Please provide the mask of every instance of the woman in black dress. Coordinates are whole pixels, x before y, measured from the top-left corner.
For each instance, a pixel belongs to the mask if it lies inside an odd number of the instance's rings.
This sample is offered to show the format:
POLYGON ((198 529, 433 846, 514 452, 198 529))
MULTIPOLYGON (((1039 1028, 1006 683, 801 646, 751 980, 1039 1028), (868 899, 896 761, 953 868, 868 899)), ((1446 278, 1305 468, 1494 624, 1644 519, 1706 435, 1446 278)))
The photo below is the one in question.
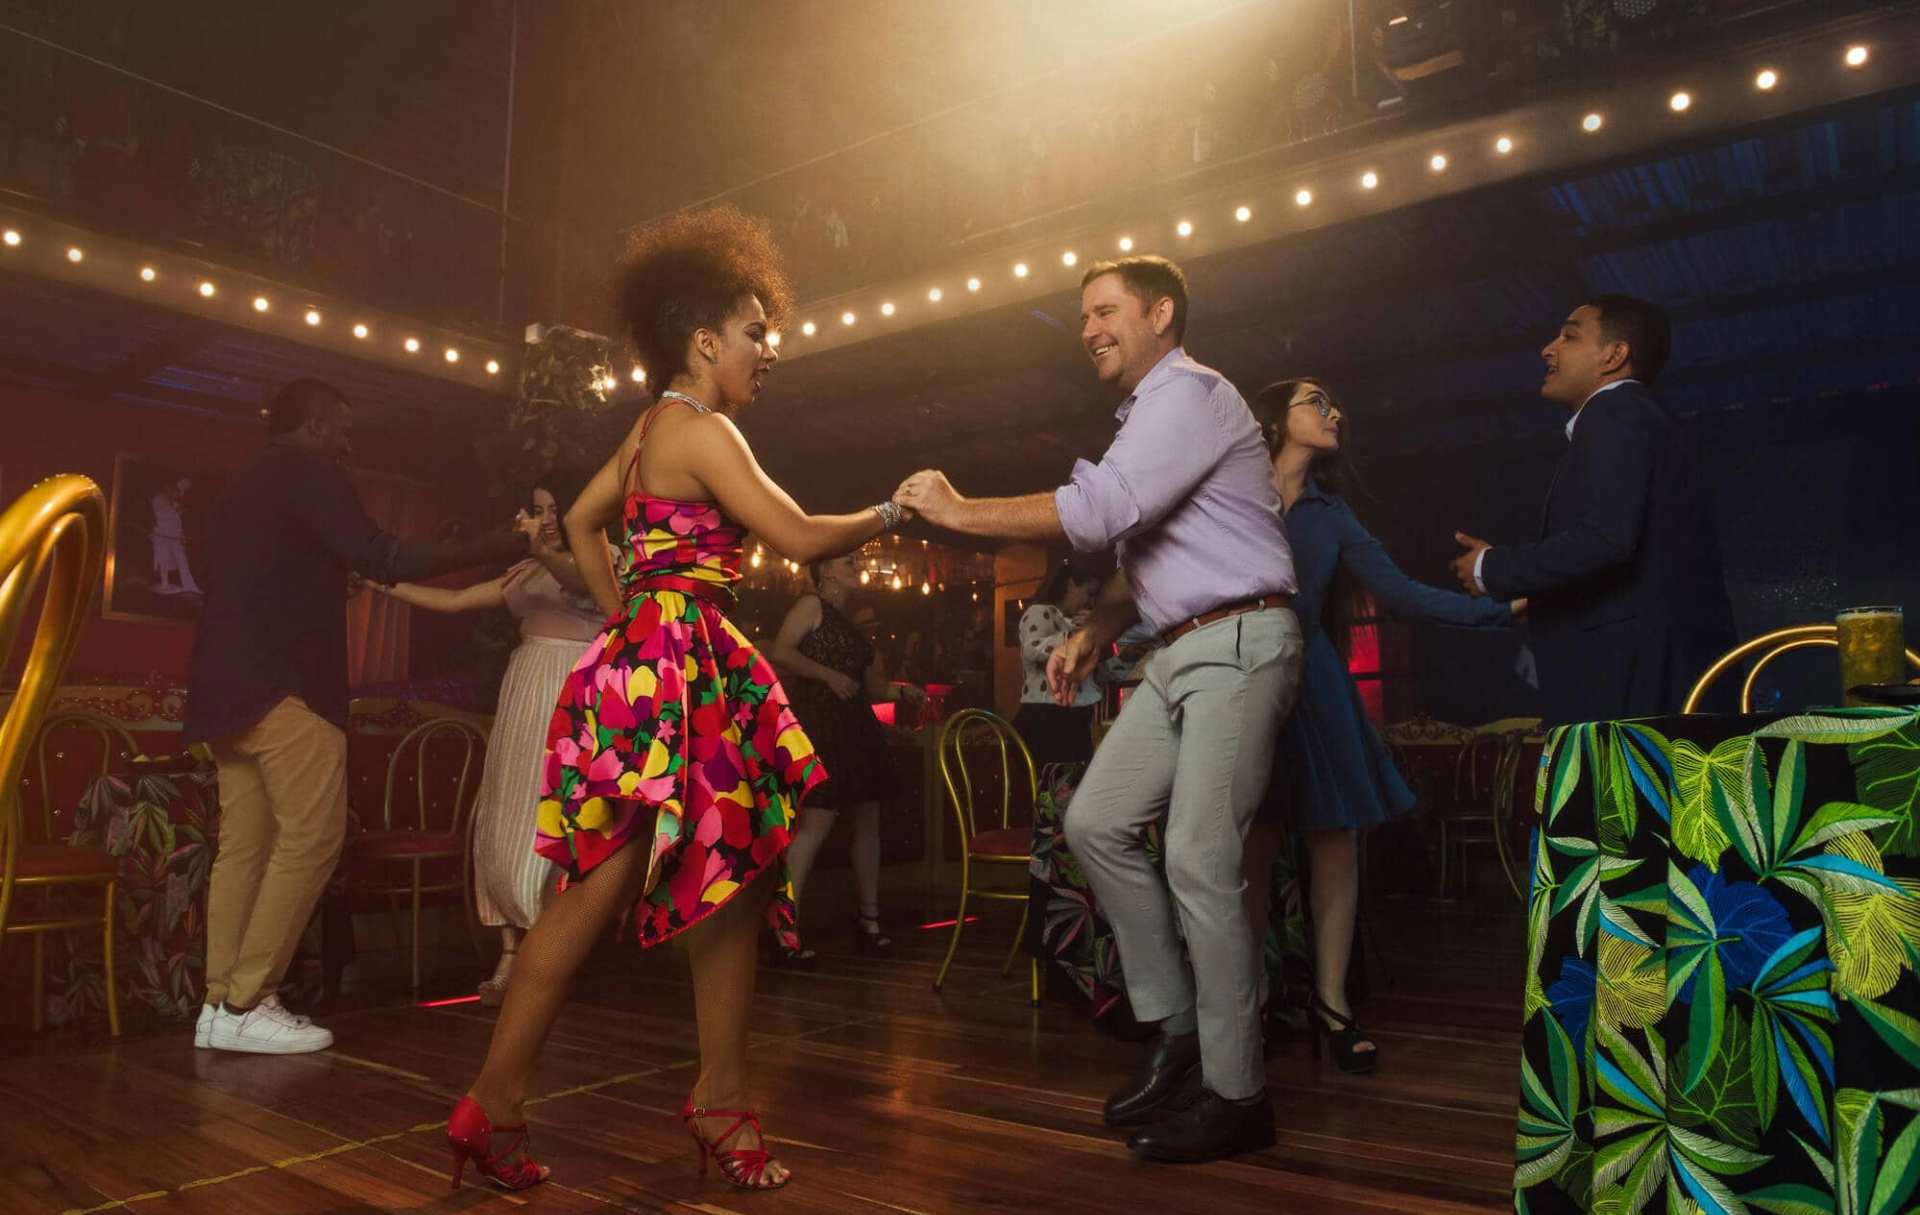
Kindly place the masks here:
MULTIPOLYGON (((849 602, 861 570, 856 556, 847 555, 811 565, 809 570, 817 592, 802 596, 789 611, 767 653, 784 677, 790 703, 828 773, 828 780, 812 793, 797 823, 787 857, 796 903, 800 903, 809 870, 837 820, 844 814, 853 820, 852 858, 859 898, 855 942, 863 952, 886 950, 893 942, 881 932, 879 913, 879 805, 897 794, 885 733, 871 708, 874 701, 897 700, 915 690, 888 683, 876 648, 849 618, 849 602)), ((788 961, 810 961, 814 951, 803 948, 788 961)))

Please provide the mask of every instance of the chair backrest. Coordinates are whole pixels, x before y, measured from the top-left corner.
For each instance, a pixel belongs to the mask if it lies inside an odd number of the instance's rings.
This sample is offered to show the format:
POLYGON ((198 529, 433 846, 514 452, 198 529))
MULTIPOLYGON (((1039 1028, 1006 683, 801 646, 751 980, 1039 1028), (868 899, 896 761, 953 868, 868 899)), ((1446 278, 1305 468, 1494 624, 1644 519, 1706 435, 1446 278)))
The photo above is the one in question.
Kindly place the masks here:
POLYGON ((968 709, 952 715, 942 727, 938 742, 940 769, 960 827, 962 844, 982 831, 980 812, 994 799, 992 784, 977 780, 975 770, 968 764, 969 750, 978 756, 991 752, 998 755, 998 816, 987 829, 1010 827, 1016 777, 1024 777, 1027 802, 1030 807, 1038 785, 1037 772, 1028 746, 1008 721, 984 709, 968 709))
POLYGON ((76 475, 60 475, 37 484, 0 514, 0 665, 9 661, 30 600, 44 580, 46 589, 19 689, 0 719, 0 924, 5 922, 12 896, 14 867, 23 827, 18 787, 30 748, 77 640, 83 614, 102 576, 106 537, 106 500, 92 480, 76 475))
POLYGON ((1391 723, 1382 730, 1382 737, 1392 752, 1397 765, 1415 794, 1422 813, 1431 816, 1453 813, 1461 802, 1463 757, 1473 745, 1476 735, 1471 728, 1421 715, 1404 721, 1391 723))
MULTIPOLYGON (((1682 709, 1682 713, 1695 713, 1714 683, 1731 668, 1751 656, 1758 655, 1742 686, 1739 701, 1740 713, 1751 712, 1753 690, 1762 671, 1777 658, 1795 650, 1819 647, 1838 648, 1838 627, 1831 622, 1787 627, 1766 633, 1738 645, 1714 662, 1690 690, 1682 709)), ((1904 650, 1906 661, 1912 669, 1920 669, 1920 654, 1909 648, 1904 650)))
POLYGON ((75 805, 89 782, 110 772, 117 762, 123 762, 141 753, 136 741, 120 723, 105 715, 84 710, 66 709, 47 714, 37 732, 35 751, 42 838, 52 840, 56 831, 53 820, 59 808, 75 805))
POLYGON ((457 718, 434 718, 418 724, 398 741, 389 760, 383 805, 383 822, 386 830, 444 830, 459 833, 476 794, 484 763, 486 738, 471 722, 457 718), (402 803, 411 798, 414 812, 406 814, 402 803), (407 772, 409 788, 400 787, 402 772, 407 772), (396 822, 396 810, 412 821, 396 822))

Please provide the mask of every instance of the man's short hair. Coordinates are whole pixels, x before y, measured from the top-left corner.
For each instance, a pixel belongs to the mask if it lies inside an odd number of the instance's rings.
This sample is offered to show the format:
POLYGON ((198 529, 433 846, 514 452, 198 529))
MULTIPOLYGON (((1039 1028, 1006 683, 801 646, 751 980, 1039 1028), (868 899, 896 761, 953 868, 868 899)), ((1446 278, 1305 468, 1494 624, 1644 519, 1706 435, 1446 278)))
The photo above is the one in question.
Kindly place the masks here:
POLYGON ((1649 301, 1629 295, 1608 293, 1594 296, 1585 302, 1598 313, 1602 340, 1624 342, 1630 349, 1629 359, 1633 377, 1651 388, 1667 364, 1671 350, 1671 324, 1664 311, 1649 301))
POLYGON ((325 381, 314 378, 302 378, 288 382, 275 393, 267 409, 268 434, 275 435, 291 433, 333 406, 347 404, 347 398, 342 391, 325 381))
POLYGON ((1083 289, 1095 279, 1107 274, 1119 274, 1129 293, 1141 300, 1144 310, 1151 310, 1162 297, 1173 301, 1172 333, 1176 342, 1183 342, 1188 306, 1186 278, 1180 267, 1169 259, 1155 255, 1132 255, 1121 259, 1096 262, 1087 269, 1082 280, 1083 289))

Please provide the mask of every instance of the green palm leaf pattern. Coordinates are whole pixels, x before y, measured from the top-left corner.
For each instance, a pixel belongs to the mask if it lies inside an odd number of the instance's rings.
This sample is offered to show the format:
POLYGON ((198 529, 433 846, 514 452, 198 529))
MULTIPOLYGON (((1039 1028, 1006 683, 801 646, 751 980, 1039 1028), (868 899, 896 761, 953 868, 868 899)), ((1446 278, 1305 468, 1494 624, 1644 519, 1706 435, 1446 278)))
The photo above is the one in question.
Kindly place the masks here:
POLYGON ((1800 714, 1731 737, 1724 718, 1567 726, 1550 737, 1535 785, 1541 817, 1528 902, 1529 965, 1515 1211, 1591 1211, 1614 1215, 1920 1215, 1920 1087, 1899 1087, 1920 1070, 1920 735, 1920 711, 1867 708, 1800 714), (1773 908, 1768 932, 1745 929, 1761 902, 1773 908), (1572 1050, 1573 1073, 1558 1071, 1572 1050))
POLYGON ((1920 856, 1920 831, 1916 831, 1916 814, 1920 812, 1920 727, 1910 724, 1896 732, 1853 744, 1848 751, 1855 768, 1857 791, 1862 802, 1892 813, 1894 824, 1878 835, 1876 841, 1884 855, 1920 856))

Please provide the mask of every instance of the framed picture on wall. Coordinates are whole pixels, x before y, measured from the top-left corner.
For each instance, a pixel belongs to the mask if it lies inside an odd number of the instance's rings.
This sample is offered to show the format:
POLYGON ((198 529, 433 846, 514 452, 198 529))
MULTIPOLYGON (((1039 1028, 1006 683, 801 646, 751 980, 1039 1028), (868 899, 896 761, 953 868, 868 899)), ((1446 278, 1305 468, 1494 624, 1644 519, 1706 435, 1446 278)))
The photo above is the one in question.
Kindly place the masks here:
POLYGON ((197 620, 204 600, 203 576, 207 559, 207 532, 213 525, 212 508, 226 477, 184 462, 131 453, 116 455, 111 500, 103 605, 104 618, 119 620, 197 620))

